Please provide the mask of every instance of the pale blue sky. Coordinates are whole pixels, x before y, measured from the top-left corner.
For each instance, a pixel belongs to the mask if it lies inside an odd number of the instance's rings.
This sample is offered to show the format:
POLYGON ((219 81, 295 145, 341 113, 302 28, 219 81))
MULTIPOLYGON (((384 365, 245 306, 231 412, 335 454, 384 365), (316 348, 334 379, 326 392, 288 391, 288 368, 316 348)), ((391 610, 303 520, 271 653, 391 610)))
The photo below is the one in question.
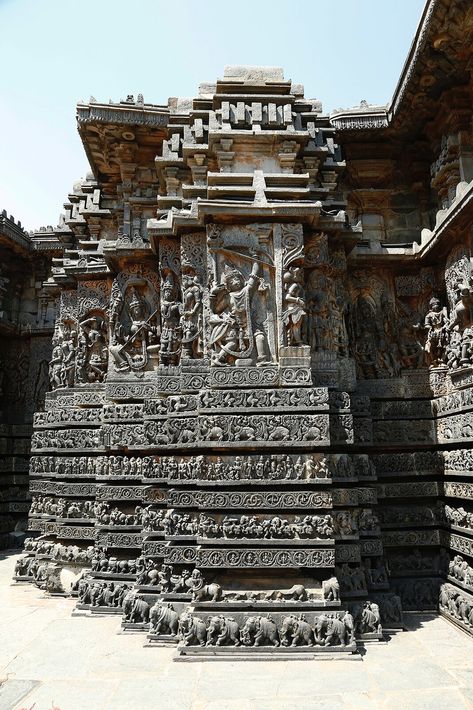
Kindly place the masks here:
POLYGON ((220 77, 226 64, 278 65, 284 67, 286 78, 305 85, 305 96, 322 99, 324 111, 356 105, 362 98, 372 103, 387 103, 391 98, 424 6, 424 0, 243 0, 233 3, 216 0, 41 0, 0 0, 0 206, 21 220, 27 230, 49 224, 55 225, 72 183, 87 172, 87 162, 75 127, 75 104, 79 99, 120 100, 130 93, 143 93, 146 102, 165 103, 169 96, 193 96, 199 83, 220 77))

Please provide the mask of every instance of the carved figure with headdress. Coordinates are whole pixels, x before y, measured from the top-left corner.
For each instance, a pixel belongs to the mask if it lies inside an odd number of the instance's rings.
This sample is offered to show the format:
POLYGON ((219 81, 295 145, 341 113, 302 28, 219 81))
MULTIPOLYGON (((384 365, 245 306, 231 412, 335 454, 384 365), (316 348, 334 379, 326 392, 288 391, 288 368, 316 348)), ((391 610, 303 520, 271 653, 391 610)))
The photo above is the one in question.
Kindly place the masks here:
POLYGON ((211 315, 210 319, 211 331, 209 343, 213 365, 225 365, 234 364, 237 359, 252 362, 256 361, 257 366, 267 361, 266 350, 267 345, 265 332, 252 313, 252 301, 257 290, 265 291, 268 286, 258 277, 259 267, 258 261, 254 261, 251 273, 246 281, 241 271, 232 265, 226 264, 224 268, 222 282, 212 287, 209 295, 211 315))

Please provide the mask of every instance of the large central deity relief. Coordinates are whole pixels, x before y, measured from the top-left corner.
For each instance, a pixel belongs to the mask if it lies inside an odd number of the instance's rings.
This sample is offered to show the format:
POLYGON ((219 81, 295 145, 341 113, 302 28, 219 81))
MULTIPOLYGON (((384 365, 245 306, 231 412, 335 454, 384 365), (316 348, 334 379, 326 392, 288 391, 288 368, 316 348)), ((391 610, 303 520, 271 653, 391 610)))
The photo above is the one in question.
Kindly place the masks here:
POLYGON ((274 295, 275 273, 273 246, 270 240, 271 230, 267 225, 246 227, 228 227, 210 226, 208 232, 209 266, 210 279, 208 331, 207 340, 211 366, 233 366, 240 367, 265 365, 276 361, 275 314, 275 300, 274 295))

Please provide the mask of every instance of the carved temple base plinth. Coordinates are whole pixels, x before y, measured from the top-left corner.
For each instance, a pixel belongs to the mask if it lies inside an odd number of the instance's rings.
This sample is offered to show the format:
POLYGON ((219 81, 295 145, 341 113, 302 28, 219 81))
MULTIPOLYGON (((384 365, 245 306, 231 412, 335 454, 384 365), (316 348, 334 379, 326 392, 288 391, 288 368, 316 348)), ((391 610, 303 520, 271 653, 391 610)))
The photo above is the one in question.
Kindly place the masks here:
POLYGON ((179 645, 173 660, 177 661, 208 660, 254 661, 259 660, 265 661, 272 660, 303 660, 328 659, 339 657, 356 660, 361 660, 361 656, 357 652, 357 643, 352 643, 345 646, 254 646, 187 646, 179 645))
POLYGON ((164 647, 174 647, 178 644, 179 638, 175 636, 168 634, 157 634, 148 633, 147 636, 147 643, 143 646, 164 647))
POLYGON ((258 600, 228 601, 224 599, 218 606, 213 602, 193 602, 193 608, 197 611, 208 611, 212 609, 217 613, 221 613, 225 611, 256 611, 264 613, 272 612, 278 612, 305 613, 316 610, 327 609, 340 609, 341 601, 327 601, 323 599, 306 601, 292 601, 286 600, 282 601, 258 600))
POLYGON ((448 613, 448 611, 444 609, 439 610, 440 615, 453 624, 459 629, 467 634, 471 637, 473 633, 473 625, 469 623, 465 620, 458 619, 452 614, 448 613))
POLYGON ((139 622, 135 623, 131 622, 122 622, 121 629, 118 633, 141 633, 149 629, 149 622, 139 622))
POLYGON ((364 643, 381 642, 386 642, 386 638, 383 633, 371 632, 373 633, 366 633, 357 635, 357 641, 364 643))
POLYGON ((92 606, 89 604, 77 604, 75 608, 72 613, 73 616, 122 616, 122 611, 121 607, 92 606))

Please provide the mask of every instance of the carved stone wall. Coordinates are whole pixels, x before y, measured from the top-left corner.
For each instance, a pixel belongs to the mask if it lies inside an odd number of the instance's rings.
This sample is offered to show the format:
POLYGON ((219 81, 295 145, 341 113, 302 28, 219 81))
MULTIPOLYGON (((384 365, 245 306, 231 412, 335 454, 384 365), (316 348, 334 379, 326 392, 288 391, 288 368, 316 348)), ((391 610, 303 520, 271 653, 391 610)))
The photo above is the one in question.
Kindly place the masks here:
POLYGON ((61 253, 60 245, 55 241, 48 241, 42 232, 35 242, 33 236, 24 231, 20 223, 3 211, 0 215, 0 449, 0 549, 22 545, 29 507, 28 484, 28 461, 34 411, 43 408, 45 395, 49 387, 48 367, 51 356, 51 334, 54 326, 55 308, 55 296, 45 288, 44 281, 49 277, 52 256, 61 253))
POLYGON ((79 611, 123 614, 123 630, 147 631, 150 642, 174 643, 179 629, 179 652, 205 655, 207 647, 274 646, 283 654, 294 637, 301 649, 353 651, 355 636, 379 638, 383 628, 402 627, 402 610, 438 610, 469 630, 473 516, 471 437, 473 433, 473 291, 467 210, 456 229, 434 235, 424 251, 399 239, 427 222, 434 204, 420 187, 427 164, 405 165, 406 156, 379 156, 390 142, 388 119, 357 129, 354 122, 332 122, 279 69, 228 68, 215 85, 206 85, 193 101, 172 100, 166 108, 130 98, 120 104, 79 106, 79 132, 101 178, 76 184, 59 231, 67 245, 48 282, 57 299, 45 410, 36 412, 32 439, 30 535, 15 578, 33 579, 45 590, 76 593, 79 611), (74 581, 67 590, 60 578, 65 567, 74 581))

